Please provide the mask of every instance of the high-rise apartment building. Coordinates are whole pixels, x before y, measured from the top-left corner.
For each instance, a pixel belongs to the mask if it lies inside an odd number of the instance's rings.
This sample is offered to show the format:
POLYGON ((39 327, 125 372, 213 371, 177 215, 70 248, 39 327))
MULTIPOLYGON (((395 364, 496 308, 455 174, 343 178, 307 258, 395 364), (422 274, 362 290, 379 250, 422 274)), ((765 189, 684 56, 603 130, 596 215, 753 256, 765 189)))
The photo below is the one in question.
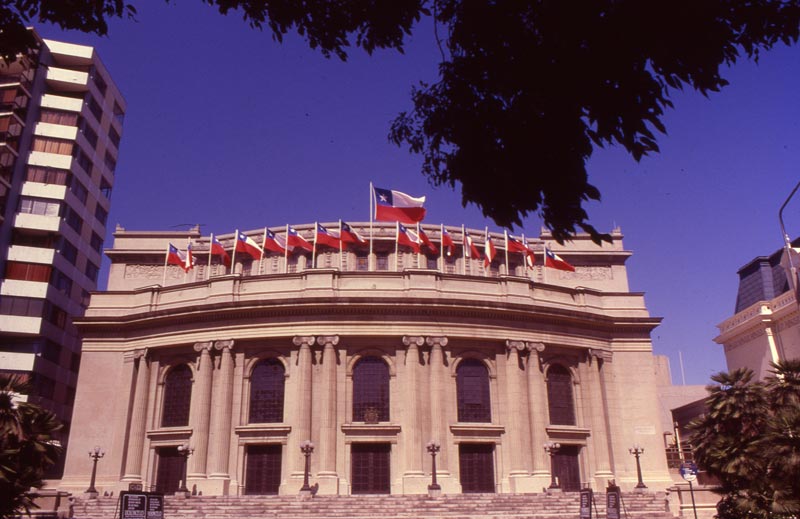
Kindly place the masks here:
POLYGON ((83 315, 91 291, 96 289, 126 103, 92 47, 37 38, 41 42, 38 51, 11 64, 0 64, 0 372, 27 373, 34 388, 28 398, 53 411, 65 423, 64 440, 68 433, 80 359, 80 343, 72 318, 83 315))

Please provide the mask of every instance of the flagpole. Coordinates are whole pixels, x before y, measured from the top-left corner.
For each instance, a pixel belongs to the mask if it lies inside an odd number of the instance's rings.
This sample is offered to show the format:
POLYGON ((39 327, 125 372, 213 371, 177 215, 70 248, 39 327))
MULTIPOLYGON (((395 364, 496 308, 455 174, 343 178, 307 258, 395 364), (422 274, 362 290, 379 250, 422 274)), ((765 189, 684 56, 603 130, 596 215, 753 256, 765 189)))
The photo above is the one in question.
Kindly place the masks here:
POLYGON ((239 232, 238 227, 235 232, 234 247, 232 254, 231 263, 231 274, 235 274, 235 262, 238 242, 239 240, 239 232))
POLYGON ((340 268, 343 272, 345 269, 345 265, 343 251, 342 228, 342 221, 343 220, 339 219, 339 240, 340 264, 340 268))
POLYGON ((399 269, 399 225, 400 225, 399 221, 397 222, 396 223, 396 229, 395 252, 395 271, 396 273, 399 269))
POLYGON ((212 255, 213 257, 212 251, 213 247, 214 235, 215 234, 211 233, 209 243, 209 255, 208 260, 207 275, 207 279, 210 279, 211 275, 211 271, 212 255))
POLYGON ((441 271, 444 272, 444 223, 439 224, 439 248, 441 249, 439 252, 439 256, 442 260, 440 268, 441 271))
MULTIPOLYGON (((522 242, 524 247, 528 250, 528 245, 523 231, 521 235, 522 242)), ((525 265, 525 272, 527 275, 527 251, 524 259, 525 265)), ((532 261, 531 270, 531 276, 536 273, 535 272, 535 266, 532 261)))
POLYGON ((370 193, 369 197, 370 217, 370 241, 369 245, 368 266, 368 272, 373 260, 373 245, 374 237, 373 232, 374 200, 374 189, 372 181, 370 181, 370 193))
POLYGON ((417 232, 419 243, 418 242, 419 247, 419 251, 417 254, 417 268, 421 268, 420 265, 421 263, 422 247, 421 230, 420 232, 421 226, 420 222, 417 222, 417 232))
MULTIPOLYGON (((462 223, 462 271, 463 275, 466 275, 466 269, 467 255, 468 257, 467 250, 467 245, 465 227, 462 223)), ((471 256, 471 250, 470 253, 471 256)))
POLYGON ((315 262, 316 256, 317 241, 319 230, 319 225, 317 221, 315 221, 314 232, 314 242, 312 246, 312 264, 311 268, 314 268, 316 264, 316 260, 315 262))
POLYGON ((509 256, 508 237, 508 233, 507 229, 504 229, 505 259, 506 271, 506 275, 510 275, 509 256))
POLYGON ((485 226, 484 254, 485 258, 483 263, 484 269, 484 277, 488 277, 491 265, 490 262, 487 266, 487 261, 489 258, 486 252, 490 250, 488 242, 489 238, 488 231, 488 226, 485 226))
POLYGON ((285 274, 288 274, 288 248, 289 226, 287 222, 286 227, 286 231, 284 247, 284 256, 285 274))
POLYGON ((264 231, 264 235, 262 241, 261 252, 259 262, 258 274, 260 275, 262 272, 263 262, 264 256, 265 246, 267 235, 267 228, 265 225, 264 231))
POLYGON ((164 268, 162 284, 162 288, 166 286, 166 280, 168 261, 169 255, 170 245, 168 242, 168 244, 165 256, 164 268))

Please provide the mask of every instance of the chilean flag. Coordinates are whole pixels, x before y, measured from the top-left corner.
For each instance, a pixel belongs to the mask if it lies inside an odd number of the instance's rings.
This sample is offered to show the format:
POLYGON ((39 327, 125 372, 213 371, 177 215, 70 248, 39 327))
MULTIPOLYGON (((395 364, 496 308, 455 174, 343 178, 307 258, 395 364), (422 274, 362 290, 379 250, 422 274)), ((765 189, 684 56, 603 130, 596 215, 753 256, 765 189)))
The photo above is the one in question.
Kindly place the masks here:
POLYGON ((466 234, 465 237, 465 249, 469 249, 469 257, 473 259, 481 259, 481 255, 479 251, 475 245, 470 235, 466 234))
POLYGON ((320 224, 318 222, 316 225, 316 230, 315 243, 329 246, 338 249, 341 243, 339 236, 337 236, 335 232, 328 230, 320 224))
POLYGON ((574 272, 575 268, 557 255, 545 247, 545 266, 565 271, 569 271, 574 272))
POLYGON ((240 232, 238 232, 235 245, 235 251, 246 253, 254 259, 261 259, 262 250, 254 240, 240 232))
POLYGON ((404 245, 409 247, 416 253, 420 253, 420 241, 418 236, 404 226, 398 222, 397 233, 397 243, 400 245, 404 245))
POLYGON ((267 229, 265 233, 263 243, 263 247, 265 251, 267 250, 278 253, 283 254, 286 252, 284 244, 282 244, 278 236, 275 235, 271 230, 267 229))
POLYGON ((179 266, 186 271, 188 271, 187 266, 189 261, 187 255, 181 252, 173 245, 169 242, 168 247, 166 260, 167 264, 175 265, 179 266))
POLYGON ((484 267, 488 268, 496 256, 496 249, 493 242, 487 232, 484 247, 484 267))
POLYGON ((231 259, 227 252, 224 248, 222 244, 212 234, 211 236, 210 251, 212 255, 219 256, 222 258, 223 263, 226 267, 230 267, 231 263, 231 259))
POLYGON ((191 243, 187 243, 187 250, 185 255, 184 270, 187 272, 193 268, 194 268, 194 259, 192 254, 191 243))
POLYGON ((383 189, 374 187, 375 213, 373 218, 377 221, 396 221, 401 223, 412 224, 423 220, 426 212, 423 206, 425 202, 425 196, 416 198, 400 191, 383 189))
POLYGON ((369 242, 359 234, 355 231, 345 222, 341 222, 340 227, 341 227, 340 238, 343 243, 346 244, 350 243, 360 245, 365 245, 369 242))
POLYGON ((287 238, 286 240, 287 246, 293 249, 298 248, 304 249, 310 252, 313 251, 313 247, 311 243, 306 240, 306 239, 299 235, 297 231, 291 227, 287 227, 287 238))
POLYGON ((508 252, 517 252, 521 253, 525 255, 525 260, 526 264, 529 268, 533 269, 535 258, 533 251, 528 248, 526 244, 510 235, 508 235, 507 246, 508 252))
POLYGON ((445 251, 447 256, 452 256, 455 250, 455 244, 452 238, 447 230, 442 227, 441 236, 441 246, 445 251))
POLYGON ((428 248, 432 254, 438 254, 438 249, 435 244, 431 241, 419 224, 418 225, 417 230, 418 234, 421 244, 428 248))

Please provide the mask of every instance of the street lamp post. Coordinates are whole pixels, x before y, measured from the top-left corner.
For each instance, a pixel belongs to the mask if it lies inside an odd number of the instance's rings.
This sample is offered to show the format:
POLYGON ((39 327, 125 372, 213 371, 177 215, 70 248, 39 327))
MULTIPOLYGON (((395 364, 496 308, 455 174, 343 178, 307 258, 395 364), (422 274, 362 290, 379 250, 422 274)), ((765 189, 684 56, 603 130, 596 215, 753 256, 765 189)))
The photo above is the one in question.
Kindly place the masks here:
POLYGON ((560 487, 555 474, 555 468, 554 457, 557 453, 561 446, 560 443, 550 441, 546 441, 543 446, 546 453, 550 456, 551 462, 551 483, 547 490, 559 491, 560 487))
POLYGON ((639 445, 640 444, 636 444, 631 448, 629 450, 630 454, 635 455, 638 481, 638 482, 634 489, 640 491, 647 488, 643 482, 641 469, 640 462, 640 455, 644 453, 644 448, 639 445))
POLYGON ((314 450, 314 444, 309 440, 305 440, 300 443, 300 449, 305 457, 304 478, 303 485, 300 490, 301 494, 311 495, 311 488, 309 484, 310 461, 310 457, 314 450))
POLYGON ((432 457, 432 483, 428 486, 429 494, 432 495, 439 495, 441 491, 441 486, 437 482, 436 456, 440 449, 441 448, 439 443, 432 440, 426 446, 428 452, 432 457))
POLYGON ((105 453, 100 446, 95 446, 94 448, 88 451, 89 456, 93 459, 93 464, 89 488, 86 491, 90 499, 93 499, 97 497, 98 493, 95 487, 96 474, 97 464, 99 459, 103 457, 105 453))
POLYGON ((188 468, 188 459, 192 454, 194 449, 189 446, 187 442, 183 444, 178 446, 177 449, 179 454, 184 458, 183 465, 183 477, 180 488, 178 489, 177 493, 182 493, 187 496, 189 495, 189 491, 187 486, 188 468))

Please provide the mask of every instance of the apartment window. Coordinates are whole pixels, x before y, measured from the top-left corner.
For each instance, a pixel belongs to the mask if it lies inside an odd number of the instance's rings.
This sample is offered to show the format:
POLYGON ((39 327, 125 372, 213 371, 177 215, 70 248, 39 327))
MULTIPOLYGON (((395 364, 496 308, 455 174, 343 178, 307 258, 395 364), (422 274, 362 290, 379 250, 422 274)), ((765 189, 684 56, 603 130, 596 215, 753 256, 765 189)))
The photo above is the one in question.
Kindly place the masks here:
POLYGON ((116 168, 117 162, 113 155, 108 151, 105 152, 104 162, 107 168, 110 172, 114 173, 116 168))
POLYGON ((52 400, 54 395, 55 387, 55 381, 39 373, 34 373, 32 384, 34 388, 34 393, 38 396, 43 398, 52 400))
POLYGON ((43 318, 47 321, 59 328, 62 329, 66 326, 67 316, 66 312, 64 310, 48 301, 45 301, 43 312, 43 318))
POLYGON ((61 246, 61 253, 64 258, 69 262, 74 265, 75 265, 77 258, 77 249, 75 246, 65 239, 63 239, 61 246))
POLYGON ((90 240, 90 244, 93 250, 99 253, 102 252, 103 238, 97 234, 93 232, 90 240))
POLYGON ((104 178, 101 179, 100 189, 101 193, 105 196, 105 198, 110 200, 112 191, 112 185, 104 178))
POLYGON ((90 298, 91 294, 87 290, 83 289, 81 291, 81 296, 80 305, 85 308, 89 306, 90 298))
POLYGON ((560 365, 553 365, 547 371, 547 387, 549 410, 550 423, 554 425, 576 425, 571 374, 568 369, 560 365))
POLYGON ((18 262, 9 260, 6 264, 6 269, 5 278, 16 280, 40 282, 49 282, 51 275, 51 266, 39 264, 18 262))
POLYGON ((5 296, 0 299, 0 314, 7 315, 34 317, 41 317, 44 310, 44 299, 14 296, 5 296))
POLYGON ((21 246, 45 248, 53 248, 57 242, 57 235, 50 233, 40 233, 24 231, 20 229, 14 229, 11 244, 21 246))
POLYGON ((93 163, 89 157, 79 146, 75 146, 74 151, 75 151, 74 155, 73 155, 76 161, 87 174, 91 174, 93 163))
POLYGON ((109 138, 114 144, 117 149, 119 148, 121 138, 119 133, 117 131, 112 125, 109 129, 109 138))
POLYGON ((458 366, 456 373, 457 399, 458 422, 478 422, 487 423, 491 421, 489 375, 486 366, 480 361, 476 359, 465 359, 458 366))
POLYGON ((40 121, 46 123, 71 126, 76 126, 78 121, 78 114, 73 112, 49 109, 42 109, 40 115, 40 121))
POLYGON ((34 151, 66 155, 72 155, 73 151, 73 142, 68 140, 51 138, 47 137, 36 136, 33 140, 33 145, 32 147, 34 151))
POLYGON ((95 210, 95 216, 98 221, 103 225, 105 225, 108 217, 108 212, 98 203, 95 210))
POLYGON ((69 297, 72 289, 73 283, 72 279, 59 270, 57 269, 53 269, 50 284, 56 288, 60 292, 68 296, 69 297))
POLYGON ((353 370, 353 421, 370 423, 389 421, 390 410, 389 383, 389 369, 385 362, 379 357, 365 357, 358 361, 353 370))
POLYGON ((67 223, 76 233, 80 234, 82 230, 82 226, 83 222, 79 214, 71 207, 67 207, 65 218, 67 223))
POLYGON ((389 269, 388 253, 376 253, 376 269, 380 271, 385 271, 389 269))
POLYGON ((249 423, 279 423, 283 421, 285 371, 281 362, 275 359, 269 359, 259 363, 253 370, 250 380, 250 400, 249 423))
POLYGON ((107 91, 107 84, 101 74, 97 71, 95 67, 92 67, 91 76, 98 90, 102 96, 105 96, 107 91))
POLYGON ((90 111, 96 119, 98 123, 102 123, 102 107, 90 93, 87 93, 86 103, 90 111))
POLYGON ((36 166, 29 166, 27 169, 26 181, 48 184, 63 185, 67 185, 70 176, 68 171, 59 169, 36 166))
POLYGON ((51 362, 55 364, 59 364, 60 356, 61 349, 59 345, 50 340, 46 340, 42 348, 42 357, 51 362))
POLYGON ((22 213, 50 216, 59 216, 61 206, 60 202, 56 202, 44 199, 40 199, 28 197, 22 197, 20 201, 20 207, 19 211, 22 213))
POLYGON ((124 115, 125 115, 124 111, 120 105, 115 101, 114 103, 113 112, 114 117, 117 122, 121 125, 123 124, 124 120, 124 115))
POLYGON ((71 358, 70 367, 70 371, 76 373, 79 371, 80 363, 80 355, 77 353, 72 353, 71 358))
POLYGON ((81 119, 81 122, 79 128, 81 132, 90 144, 91 144, 92 148, 96 148, 98 141, 98 135, 90 126, 85 119, 81 119))
POLYGON ((191 399, 192 381, 192 371, 187 365, 183 364, 173 368, 167 373, 164 383, 164 393, 161 427, 174 427, 187 426, 189 422, 189 415, 191 399))
POLYGON ((85 204, 87 199, 88 193, 87 189, 77 178, 73 178, 71 185, 71 191, 82 204, 85 204))
POLYGON ((86 266, 84 272, 87 278, 96 283, 97 281, 99 271, 99 267, 95 265, 90 261, 87 261, 86 266))
POLYGON ((362 253, 356 252, 356 271, 369 271, 369 260, 368 253, 362 253))

